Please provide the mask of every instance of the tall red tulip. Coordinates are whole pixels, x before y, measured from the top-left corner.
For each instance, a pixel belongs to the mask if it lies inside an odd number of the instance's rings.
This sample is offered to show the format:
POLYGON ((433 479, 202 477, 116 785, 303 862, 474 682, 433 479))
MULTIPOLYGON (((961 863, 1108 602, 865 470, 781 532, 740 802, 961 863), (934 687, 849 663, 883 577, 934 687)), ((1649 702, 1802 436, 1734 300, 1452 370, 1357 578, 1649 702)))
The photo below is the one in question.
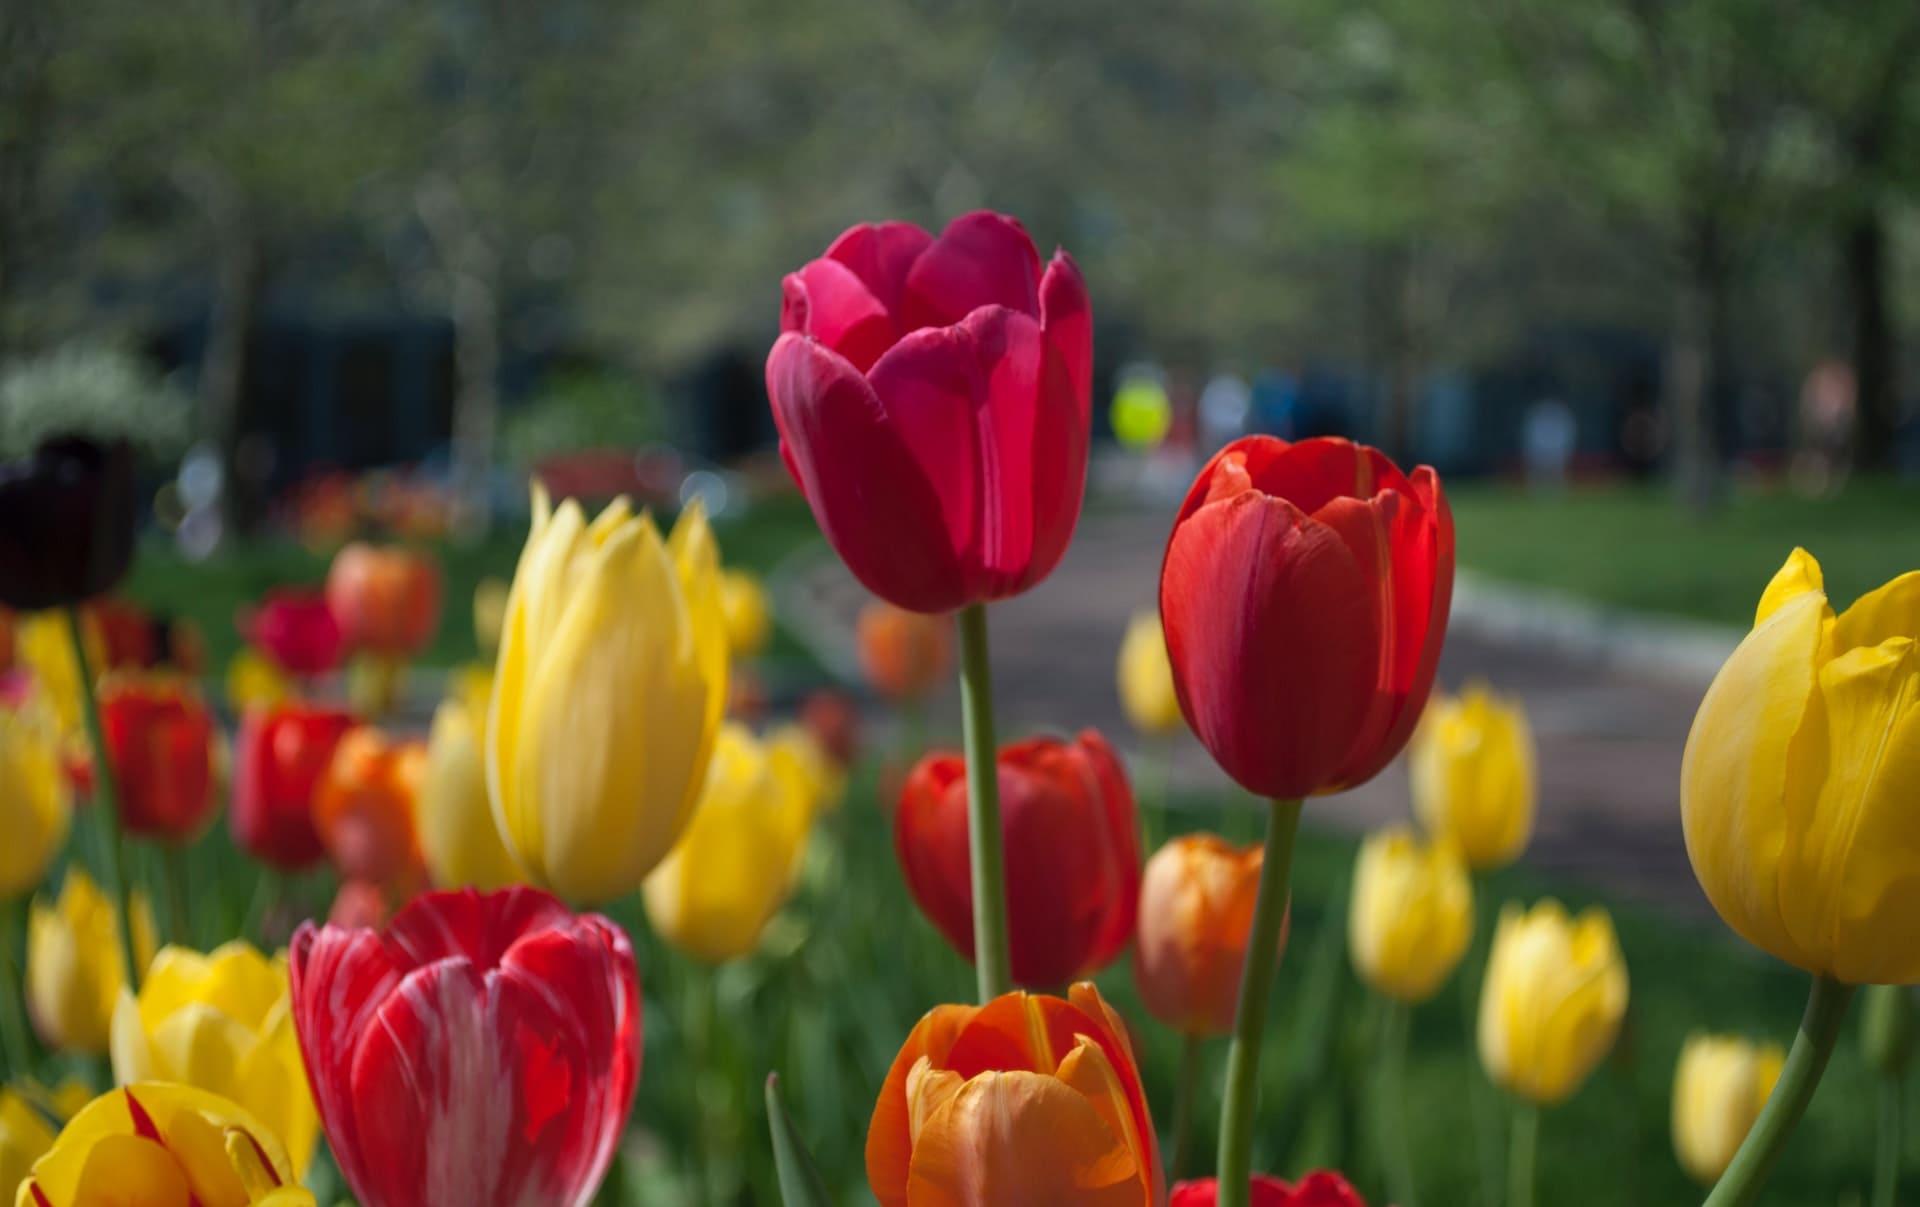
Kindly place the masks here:
POLYGON ((1161 581, 1161 608, 1180 705, 1190 725, 1221 766, 1248 791, 1279 800, 1349 789, 1375 776, 1402 749, 1428 697, 1446 626, 1454 568, 1454 527, 1438 476, 1425 466, 1406 476, 1378 450, 1333 437, 1295 442, 1254 435, 1228 444, 1200 473, 1179 513, 1167 546, 1161 581))
POLYGON ((301 870, 317 862, 325 852, 312 814, 316 791, 343 736, 356 724, 351 713, 286 704, 265 712, 252 712, 243 718, 237 735, 232 809, 228 820, 235 844, 261 861, 287 871, 301 870))
MULTIPOLYGON (((1141 881, 1140 844, 1134 799, 1118 759, 1098 732, 1086 729, 1072 743, 1042 736, 1003 747, 998 756, 1013 980, 1027 986, 1058 986, 1094 973, 1116 959, 1132 937, 1141 881)), ((931 752, 910 773, 896 818, 896 848, 909 888, 920 907, 955 948, 972 960, 974 940, 964 760, 955 752, 931 752)))
POLYGON ((382 547, 356 542, 343 547, 334 558, 326 580, 325 596, 350 649, 390 659, 404 659, 418 654, 432 639, 441 617, 441 581, 438 567, 429 554, 400 546, 382 547))
POLYGON ((310 589, 283 588, 269 591, 256 609, 242 618, 241 627, 248 641, 282 669, 296 675, 319 675, 337 669, 345 654, 346 637, 324 592, 310 589))
POLYGON ((1026 591, 1049 573, 1065 550, 1080 512, 1086 469, 1091 408, 1092 320, 1084 283, 1072 259, 1060 250, 1045 267, 1024 227, 1011 217, 980 210, 954 219, 938 238, 904 221, 854 227, 783 283, 782 332, 769 357, 765 376, 785 460, 828 539, 859 580, 880 597, 916 612, 941 612, 1026 591))
MULTIPOLYGON (((1366 1207, 1365 1202, 1348 1182, 1338 1174, 1320 1170, 1292 1186, 1270 1175, 1255 1174, 1252 1180, 1251 1207, 1366 1207)), ((1177 1184, 1174 1188, 1167 1207, 1215 1207, 1217 1196, 1216 1179, 1209 1178, 1177 1184)))
POLYGON ((482 1203, 580 1207, 591 1199, 612 1160, 630 1107, 641 1063, 641 996, 631 944, 619 927, 597 915, 575 915, 544 891, 516 887, 485 895, 470 890, 424 894, 395 915, 384 931, 303 924, 290 947, 291 1008, 319 1114, 342 1174, 363 1207, 473 1207, 482 1203))
POLYGON ((183 683, 166 677, 129 675, 112 680, 103 690, 100 704, 102 725, 119 795, 120 820, 128 833, 177 843, 195 839, 212 819, 216 806, 214 767, 216 734, 213 720, 197 695, 183 683))

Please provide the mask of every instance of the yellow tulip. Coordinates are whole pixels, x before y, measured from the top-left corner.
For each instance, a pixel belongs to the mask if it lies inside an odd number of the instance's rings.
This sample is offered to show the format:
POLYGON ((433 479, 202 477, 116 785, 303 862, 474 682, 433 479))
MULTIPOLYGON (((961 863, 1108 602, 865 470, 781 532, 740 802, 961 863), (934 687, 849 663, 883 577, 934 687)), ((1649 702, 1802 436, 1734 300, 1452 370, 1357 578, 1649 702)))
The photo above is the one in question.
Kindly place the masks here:
POLYGON ((782 774, 792 777, 799 783, 811 804, 810 811, 815 816, 835 813, 843 801, 847 784, 847 771, 834 760, 811 730, 801 724, 789 723, 771 730, 765 741, 769 757, 782 767, 782 774))
POLYGON ((1808 972, 1855 984, 1920 984, 1920 945, 1912 922, 1920 913, 1920 814, 1920 571, 1895 578, 1836 617, 1824 591, 1820 566, 1797 548, 1766 589, 1756 613, 1755 626, 1724 665, 1701 703, 1682 759, 1681 810, 1688 854, 1706 895, 1729 926, 1754 945, 1808 972))
POLYGON ((496 577, 485 577, 477 584, 473 596, 473 620, 477 646, 483 655, 491 657, 497 653, 506 613, 510 590, 509 584, 496 577))
POLYGON ((1413 1005, 1428 1000, 1450 976, 1467 950, 1474 927, 1473 897, 1468 871, 1457 850, 1444 840, 1423 844, 1408 829, 1398 827, 1370 835, 1360 848, 1351 895, 1348 932, 1351 960, 1357 972, 1378 992, 1413 1005))
POLYGON ((748 570, 728 569, 723 572, 721 582, 721 600, 731 651, 738 658, 753 658, 764 652, 770 640, 772 631, 771 607, 764 587, 759 578, 748 570))
POLYGON ((669 942, 700 959, 719 963, 750 953, 763 929, 787 898, 798 871, 813 818, 807 783, 791 763, 777 758, 744 728, 730 723, 721 730, 699 806, 681 841, 644 883, 644 902, 650 922, 669 942))
POLYGON ((1123 710, 1136 730, 1150 736, 1166 736, 1177 732, 1183 723, 1160 619, 1156 613, 1142 611, 1131 618, 1121 643, 1117 666, 1117 682, 1123 710))
POLYGON ((111 1054, 115 1080, 123 1085, 153 1080, 182 1083, 229 1098, 255 1115, 287 1145, 295 1176, 303 1175, 313 1155, 320 1128, 290 1010, 288 973, 284 954, 270 960, 244 941, 235 940, 206 955, 171 945, 157 955, 137 995, 121 990, 112 1021, 111 1054))
POLYGON ((1458 697, 1435 696, 1430 702, 1409 746, 1409 771, 1415 812, 1430 835, 1452 838, 1472 868, 1484 870, 1507 866, 1523 852, 1532 834, 1535 810, 1535 743, 1520 702, 1496 695, 1483 684, 1473 683, 1458 697))
POLYGON ((1710 1186, 1718 1181, 1747 1135, 1771 1093, 1784 1064, 1784 1052, 1778 1044, 1755 1045, 1737 1037, 1694 1034, 1685 1041, 1677 1066, 1672 1101, 1672 1138, 1680 1164, 1699 1184, 1710 1186))
POLYGON ((649 516, 634 516, 625 500, 617 500, 590 523, 572 499, 555 508, 536 484, 532 528, 514 576, 486 736, 488 793, 507 848, 532 879, 582 903, 604 902, 631 892, 671 849, 693 812, 727 699, 728 646, 720 599, 718 553, 700 504, 688 507, 664 543, 649 516))
POLYGON ((24 1096, 0 1087, 0 1204, 11 1200, 30 1173, 33 1165, 51 1148, 55 1139, 55 1131, 39 1111, 24 1096))
POLYGON ((486 697, 484 688, 477 702, 469 689, 457 691, 441 703, 433 718, 422 785, 416 797, 416 828, 422 853, 433 882, 442 888, 475 887, 486 891, 525 880, 502 842, 489 804, 481 739, 486 697))
MULTIPOLYGON (((15 648, 19 663, 31 671, 51 703, 62 734, 80 734, 83 729, 81 675, 73 655, 67 619, 63 612, 55 610, 29 614, 20 620, 15 629, 15 648)), ((98 674, 105 664, 105 651, 95 628, 89 624, 84 627, 90 664, 98 674)))
MULTIPOLYGON (((126 979, 115 908, 84 871, 69 866, 56 903, 50 906, 37 897, 33 903, 28 928, 27 999, 34 1026, 47 1046, 59 1050, 103 1055, 108 1051, 112 1013, 126 979)), ((145 966, 151 962, 155 948, 155 932, 150 908, 143 896, 136 894, 133 905, 136 958, 145 966)))
POLYGON ((46 696, 29 683, 23 692, 10 700, 0 692, 0 835, 0 901, 16 898, 38 887, 66 841, 71 815, 70 791, 62 759, 64 745, 54 712, 46 696))
POLYGON ((293 685, 287 674, 267 657, 249 648, 236 653, 227 666, 224 685, 227 702, 236 715, 250 711, 270 709, 293 698, 293 685))
POLYGON ((33 1168, 30 1180, 19 1188, 16 1207, 184 1207, 191 1202, 210 1207, 314 1207, 314 1195, 300 1188, 280 1139, 242 1106, 205 1090, 169 1083, 143 1083, 106 1093, 78 1113, 33 1168))
POLYGON ((1482 991, 1478 1025, 1479 1055, 1491 1079, 1519 1097, 1547 1106, 1561 1101, 1575 1092, 1610 1049, 1618 1033, 1628 1002, 1628 975, 1609 916, 1596 906, 1571 920, 1558 902, 1547 900, 1528 911, 1511 902, 1501 911, 1482 991))

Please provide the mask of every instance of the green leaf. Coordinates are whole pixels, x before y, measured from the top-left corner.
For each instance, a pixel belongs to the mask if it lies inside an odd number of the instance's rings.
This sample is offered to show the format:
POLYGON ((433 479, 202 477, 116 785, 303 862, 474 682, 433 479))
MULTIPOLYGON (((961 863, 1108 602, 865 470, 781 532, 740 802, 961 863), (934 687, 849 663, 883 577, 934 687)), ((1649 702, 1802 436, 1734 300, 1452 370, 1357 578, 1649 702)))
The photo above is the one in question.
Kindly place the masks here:
POLYGON ((781 1194, 786 1207, 830 1207, 831 1201, 817 1165, 797 1133, 779 1092, 778 1074, 770 1074, 766 1081, 765 1097, 781 1194))

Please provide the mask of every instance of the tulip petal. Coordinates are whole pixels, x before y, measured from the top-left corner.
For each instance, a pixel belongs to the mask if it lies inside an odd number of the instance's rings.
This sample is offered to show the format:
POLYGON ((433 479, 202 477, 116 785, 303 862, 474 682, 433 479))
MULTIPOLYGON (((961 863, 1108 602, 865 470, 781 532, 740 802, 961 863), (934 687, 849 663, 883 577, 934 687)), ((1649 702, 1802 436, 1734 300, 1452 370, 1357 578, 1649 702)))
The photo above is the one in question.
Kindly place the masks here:
POLYGON ((881 1207, 907 1207, 907 1187, 915 1133, 906 1085, 921 1061, 943 1067, 955 1041, 981 1010, 977 1006, 941 1005, 928 1012, 914 1027, 892 1064, 879 1095, 869 1127, 865 1155, 870 1185, 881 1207))
POLYGON ((1806 593, 1821 593, 1824 597, 1824 579, 1822 569, 1816 559, 1803 548, 1796 547, 1765 589, 1757 607, 1754 627, 1757 628, 1786 603, 1806 593))
POLYGON ((488 895, 471 890, 439 893, 428 899, 417 899, 399 911, 387 925, 385 938, 409 969, 461 956, 483 971, 498 966, 515 944, 527 936, 565 925, 573 916, 554 896, 527 886, 513 886, 488 895))
POLYGON ((909 330, 904 317, 904 302, 908 276, 915 262, 934 241, 933 236, 916 224, 902 221, 888 221, 876 224, 861 224, 848 229, 829 246, 823 258, 845 264, 893 317, 897 335, 909 330))
POLYGON ((915 1207, 1003 1207, 1007 1204, 1073 1203, 1078 1207, 1136 1207, 1141 1201, 1140 1171, 1132 1153, 1083 1096, 1053 1077, 1025 1072, 990 1072, 969 1080, 927 1123, 913 1149, 907 1194, 915 1207))
POLYGON ((784 278, 781 329, 809 335, 847 359, 858 370, 864 373, 897 338, 894 316, 849 267, 832 259, 819 259, 784 278))
POLYGON ((975 211, 953 219, 937 239, 918 256, 908 274, 901 311, 907 330, 956 324, 973 311, 982 307, 1001 306, 1037 319, 1040 314, 1037 287, 1041 274, 1038 251, 1019 220, 989 211, 975 211))
POLYGON ((1833 633, 1833 650, 1841 652, 1860 647, 1876 646, 1890 638, 1899 637, 1920 638, 1920 571, 1913 571, 1899 576, 1860 598, 1838 617, 1833 633))
POLYGON ((357 1049, 385 998, 400 981, 403 973, 388 946, 375 931, 362 929, 318 928, 309 923, 296 932, 290 950, 291 991, 301 1048, 317 1108, 344 1176, 352 1186, 371 1186, 361 1153, 350 1073, 357 1049))
POLYGON ((1048 340, 1058 352, 1072 382, 1083 425, 1090 422, 1093 355, 1093 323, 1090 303, 1083 277, 1071 256, 1061 249, 1049 263, 1039 286, 1039 303, 1042 328, 1048 340))

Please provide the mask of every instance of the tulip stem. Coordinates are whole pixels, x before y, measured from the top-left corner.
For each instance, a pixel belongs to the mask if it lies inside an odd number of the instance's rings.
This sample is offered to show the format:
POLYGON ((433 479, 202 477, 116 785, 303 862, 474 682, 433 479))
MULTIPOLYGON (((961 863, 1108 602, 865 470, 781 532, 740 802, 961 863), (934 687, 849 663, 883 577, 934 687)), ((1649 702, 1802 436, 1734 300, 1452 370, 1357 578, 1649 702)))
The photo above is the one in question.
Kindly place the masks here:
POLYGON ((1770 1097, 1724 1174, 1705 1201, 1705 1207, 1744 1207, 1754 1202, 1767 1176, 1811 1100, 1835 1046, 1854 987, 1825 976, 1815 976, 1799 1030, 1770 1097))
POLYGON ((1509 1154, 1509 1191, 1506 1207, 1533 1207, 1537 1180, 1536 1170, 1540 1113, 1538 1105, 1530 1101, 1520 1100, 1515 1104, 1509 1154))
POLYGON ((1895 1207, 1902 1152, 1903 1083, 1899 1076, 1883 1076, 1881 1080, 1876 1160, 1871 1202, 1872 1207, 1895 1207))
POLYGON ((1191 1166, 1194 1103, 1201 1059, 1201 1036, 1189 1032, 1184 1038, 1174 1105, 1171 1159, 1167 1170, 1171 1178, 1177 1180, 1186 1176, 1191 1166))
POLYGON ((0 993, 6 1000, 0 1007, 0 1041, 4 1041, 5 1070, 0 1071, 0 1079, 14 1081, 27 1076, 31 1070, 32 1050, 23 1013, 23 995, 26 983, 24 962, 21 958, 21 933, 25 928, 24 898, 0 903, 0 987, 0 993))
POLYGON ((998 796, 997 763, 985 605, 975 603, 964 607, 958 615, 961 644, 961 687, 968 804, 969 842, 976 967, 979 998, 984 1004, 1012 989, 1004 867, 1004 846, 998 796))
POLYGON ((174 842, 162 843, 161 855, 169 899, 169 923, 172 943, 188 947, 195 946, 191 929, 189 877, 186 865, 186 849, 182 844, 174 842))
POLYGON ((97 827, 101 886, 116 909, 118 936, 128 987, 137 993, 145 972, 136 960, 131 904, 131 890, 123 868, 123 843, 119 817, 115 777, 98 704, 95 681, 86 648, 79 607, 75 605, 66 608, 69 640, 81 682, 82 706, 93 758, 93 797, 90 807, 97 827))
POLYGON ((1270 990, 1279 956, 1278 945, 1290 898, 1290 872, 1303 804, 1298 800, 1272 800, 1254 915, 1248 942, 1228 1059, 1217 1160, 1217 1207, 1250 1207, 1252 1133, 1257 1100, 1259 1064, 1270 990))
POLYGON ((1411 1009, 1401 1001, 1387 999, 1384 1010, 1379 1109, 1375 1112, 1389 1181, 1390 1194, 1397 1207, 1415 1207, 1416 1200, 1412 1159, 1407 1134, 1405 1070, 1411 1027, 1411 1009))

